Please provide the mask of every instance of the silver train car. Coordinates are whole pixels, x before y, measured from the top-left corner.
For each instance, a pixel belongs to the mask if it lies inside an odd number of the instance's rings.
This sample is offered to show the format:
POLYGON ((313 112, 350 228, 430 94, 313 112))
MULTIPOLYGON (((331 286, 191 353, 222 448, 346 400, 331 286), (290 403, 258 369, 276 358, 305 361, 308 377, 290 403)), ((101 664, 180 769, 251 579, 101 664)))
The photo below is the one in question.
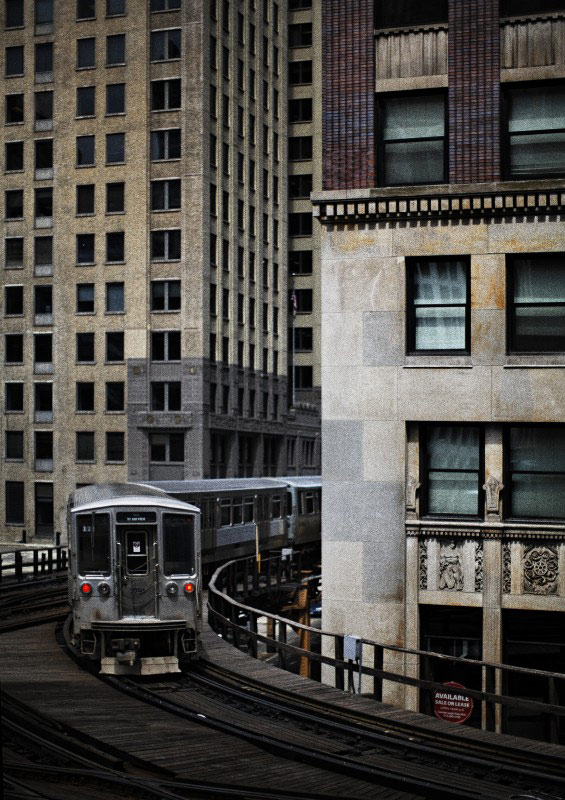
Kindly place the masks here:
POLYGON ((290 476, 276 479, 284 482, 287 486, 287 499, 286 503, 289 535, 289 545, 298 546, 319 541, 321 534, 321 515, 322 489, 321 476, 290 476))
POLYGON ((200 520, 199 509, 156 488, 133 484, 104 484, 84 487, 72 493, 68 502, 70 631, 71 642, 80 654, 100 661, 102 674, 154 674, 180 671, 179 662, 196 657, 199 637, 202 626, 200 520))
POLYGON ((201 510, 201 535, 202 561, 205 566, 227 560, 285 547, 289 541, 287 511, 287 481, 283 479, 242 478, 238 479, 220 479, 144 482, 144 486, 157 488, 167 493, 170 497, 190 503, 201 510))

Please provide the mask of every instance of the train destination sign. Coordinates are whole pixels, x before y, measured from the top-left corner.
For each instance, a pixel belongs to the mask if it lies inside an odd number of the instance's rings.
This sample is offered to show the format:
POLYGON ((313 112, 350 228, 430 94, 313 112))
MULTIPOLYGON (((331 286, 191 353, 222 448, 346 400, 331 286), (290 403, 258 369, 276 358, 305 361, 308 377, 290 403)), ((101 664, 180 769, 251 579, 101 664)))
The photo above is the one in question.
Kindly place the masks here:
POLYGON ((127 512, 118 512, 116 515, 116 522, 129 524, 136 523, 156 523, 156 516, 155 512, 149 512, 141 511, 139 512, 129 511, 127 512))
POLYGON ((445 688, 444 690, 437 690, 434 695, 434 713, 437 718, 447 721, 457 723, 463 723, 469 718, 473 710, 473 699, 456 691, 458 689, 462 689, 466 688, 462 684, 455 682, 447 682, 443 684, 445 688))

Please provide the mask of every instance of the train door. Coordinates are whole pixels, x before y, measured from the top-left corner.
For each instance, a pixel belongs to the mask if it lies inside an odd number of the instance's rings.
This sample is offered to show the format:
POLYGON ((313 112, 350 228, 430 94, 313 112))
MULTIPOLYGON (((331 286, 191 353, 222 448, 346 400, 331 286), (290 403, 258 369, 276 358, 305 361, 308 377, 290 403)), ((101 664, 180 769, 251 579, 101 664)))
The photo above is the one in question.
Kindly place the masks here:
POLYGON ((117 526, 118 565, 121 605, 121 612, 123 617, 150 617, 156 615, 156 585, 154 580, 156 537, 156 525, 130 526, 117 526))
POLYGON ((265 550, 268 546, 270 522, 270 499, 269 495, 256 495, 256 510, 255 517, 257 529, 257 533, 259 550, 265 550))

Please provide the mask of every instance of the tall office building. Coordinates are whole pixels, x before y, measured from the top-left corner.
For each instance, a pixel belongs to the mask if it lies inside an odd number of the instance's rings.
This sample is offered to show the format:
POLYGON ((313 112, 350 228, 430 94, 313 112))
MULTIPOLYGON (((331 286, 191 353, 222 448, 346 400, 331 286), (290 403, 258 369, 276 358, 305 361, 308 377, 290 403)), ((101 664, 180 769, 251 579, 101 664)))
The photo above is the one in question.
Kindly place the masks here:
POLYGON ((319 470, 319 419, 313 398, 288 389, 287 172, 287 3, 256 0, 2 0, 3 146, 4 191, 2 290, 3 341, 2 496, 6 539, 19 538, 22 528, 35 535, 50 535, 64 526, 66 497, 77 484, 110 481, 287 474, 319 470))
MULTIPOLYGON (((459 668, 420 675, 480 688, 481 673, 465 665, 469 657, 563 672, 565 665, 565 339, 564 334, 565 274, 565 3, 560 0, 404 0, 323 0, 323 107, 324 190, 313 199, 322 225, 324 506, 323 519, 324 628, 418 649, 459 656, 459 668)), ((417 657, 390 653, 387 666, 417 677, 421 666, 417 657)), ((388 683, 388 698, 416 709, 418 690, 388 683)), ((521 721, 522 730, 539 736, 546 721, 535 714, 521 721)), ((515 689, 522 697, 543 697, 534 681, 515 689)), ((510 709, 504 724, 513 725, 510 709)))

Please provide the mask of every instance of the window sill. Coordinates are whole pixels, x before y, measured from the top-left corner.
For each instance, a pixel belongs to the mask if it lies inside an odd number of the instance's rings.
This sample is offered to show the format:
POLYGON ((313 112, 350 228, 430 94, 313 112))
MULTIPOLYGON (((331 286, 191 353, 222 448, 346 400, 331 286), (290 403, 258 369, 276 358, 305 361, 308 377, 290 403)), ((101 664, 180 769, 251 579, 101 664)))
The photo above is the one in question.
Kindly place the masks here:
POLYGON ((86 262, 78 262, 76 263, 76 267, 89 267, 97 265, 95 261, 88 261, 86 262))
POLYGON ((24 409, 23 408, 21 409, 14 410, 10 409, 7 409, 3 412, 6 414, 22 414, 24 413, 24 409))
POLYGON ((79 410, 75 411, 75 414, 80 416, 89 415, 93 415, 96 413, 93 408, 92 410, 79 410))
POLYGON ((75 69, 76 72, 94 69, 97 67, 94 63, 93 65, 79 66, 78 65, 75 69))
POLYGON ((76 164, 75 167, 76 169, 93 168, 96 166, 96 162, 92 162, 90 163, 80 164, 76 164))
POLYGON ((116 216, 123 215, 126 213, 125 210, 122 210, 118 211, 106 211, 105 214, 107 216, 116 216))
POLYGON ((119 260, 108 260, 104 261, 104 265, 107 266, 125 265, 126 261, 123 259, 119 260))
POLYGON ((123 410, 116 410, 112 411, 108 410, 105 410, 104 414, 107 416, 117 416, 126 414, 125 409, 121 409, 123 410))
POLYGON ((180 206, 176 208, 151 209, 151 213, 154 214, 179 213, 181 210, 180 206))

